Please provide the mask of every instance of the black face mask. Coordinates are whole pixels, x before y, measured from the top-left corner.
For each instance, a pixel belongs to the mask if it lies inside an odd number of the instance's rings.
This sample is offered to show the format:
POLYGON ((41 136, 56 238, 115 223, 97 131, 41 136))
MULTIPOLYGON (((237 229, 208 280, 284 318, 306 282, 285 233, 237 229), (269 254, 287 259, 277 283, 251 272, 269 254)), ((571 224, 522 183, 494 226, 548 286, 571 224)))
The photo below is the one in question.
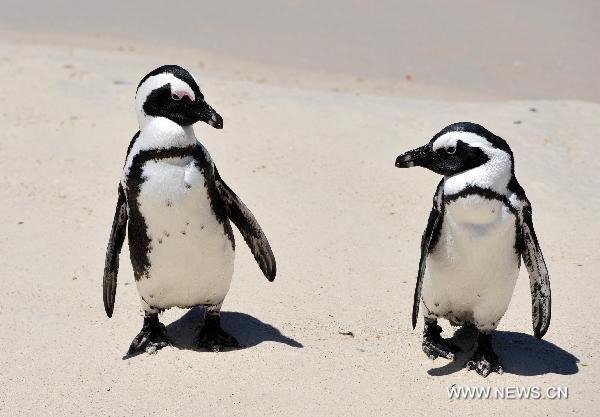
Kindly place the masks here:
POLYGON ((165 117, 182 126, 189 126, 199 121, 203 121, 218 129, 223 128, 223 119, 204 99, 203 94, 196 94, 196 98, 193 102, 188 96, 179 97, 171 93, 171 87, 169 83, 152 91, 148 96, 143 106, 143 110, 147 115, 157 117, 165 117))
POLYGON ((470 146, 464 142, 459 140, 455 147, 447 148, 441 148, 434 151, 432 145, 433 141, 423 146, 407 152, 397 157, 395 166, 401 168, 406 168, 414 166, 420 166, 431 170, 441 175, 450 176, 463 172, 481 165, 487 162, 489 158, 482 149, 470 146))

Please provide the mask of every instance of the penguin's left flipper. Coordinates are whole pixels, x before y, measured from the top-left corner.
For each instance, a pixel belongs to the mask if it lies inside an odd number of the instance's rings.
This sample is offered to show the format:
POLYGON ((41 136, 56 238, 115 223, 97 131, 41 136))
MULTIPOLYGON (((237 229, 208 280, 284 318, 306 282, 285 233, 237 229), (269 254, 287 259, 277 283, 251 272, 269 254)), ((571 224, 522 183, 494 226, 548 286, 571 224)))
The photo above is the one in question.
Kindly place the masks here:
POLYGON ((550 323, 551 315, 551 295, 549 275, 537 238, 533 225, 531 204, 527 204, 523 209, 522 230, 522 256, 529 273, 532 302, 532 317, 534 332, 534 336, 539 339, 543 337, 547 331, 550 323))
POLYGON ((126 227, 128 218, 127 211, 127 204, 124 190, 121 184, 119 184, 118 195, 118 200, 116 206, 114 218, 107 248, 103 280, 103 299, 106 313, 109 318, 113 315, 117 283, 117 277, 119 265, 119 257, 126 234, 126 227))
POLYGON ((254 257, 265 276, 270 281, 274 281, 276 274, 276 261, 267 238, 261 228, 259 224, 251 212, 239 198, 222 179, 215 166, 215 181, 217 190, 225 208, 228 218, 231 219, 239 230, 254 256, 254 257))
POLYGON ((443 213, 442 196, 443 198, 443 188, 444 180, 441 180, 438 186, 433 199, 433 206, 429 217, 427 226, 423 234, 421 244, 421 253, 416 285, 414 293, 412 319, 412 325, 414 330, 418 319, 419 307, 421 300, 421 295, 422 287, 426 264, 426 260, 427 256, 430 251, 430 246, 434 235, 438 229, 443 213))

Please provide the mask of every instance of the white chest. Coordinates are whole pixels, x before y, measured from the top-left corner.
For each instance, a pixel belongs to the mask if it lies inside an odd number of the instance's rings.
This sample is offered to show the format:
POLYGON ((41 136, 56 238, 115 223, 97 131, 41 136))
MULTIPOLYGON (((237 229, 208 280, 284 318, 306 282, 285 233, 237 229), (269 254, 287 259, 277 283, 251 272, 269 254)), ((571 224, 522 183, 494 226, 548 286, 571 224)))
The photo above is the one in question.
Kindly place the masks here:
MULTIPOLYGON (((191 225, 192 220, 204 219, 209 220, 212 213, 204 177, 196 166, 192 157, 186 157, 146 162, 143 168, 142 175, 143 180, 139 193, 138 200, 142 213, 145 218, 151 233, 159 230, 178 231, 185 235, 187 226, 191 225)), ((160 236, 150 236, 158 239, 160 236)))
POLYGON ((439 242, 435 249, 432 259, 441 264, 449 271, 454 270, 464 273, 468 272, 479 275, 487 275, 486 270, 493 268, 500 269, 500 273, 514 268, 515 260, 517 256, 515 252, 515 215, 499 200, 489 199, 476 195, 472 195, 455 200, 447 204, 439 242))
POLYGON ((455 316, 468 320, 474 318, 484 320, 491 326, 494 321, 494 327, 505 311, 511 298, 519 268, 518 257, 515 251, 515 241, 516 235, 515 214, 500 200, 486 198, 476 195, 470 195, 445 204, 446 211, 438 243, 433 251, 427 258, 426 273, 423 290, 423 299, 431 310, 437 310, 442 314, 451 310, 455 316))
POLYGON ((143 168, 142 175, 143 180, 138 197, 140 212, 145 220, 150 244, 148 276, 137 281, 138 289, 145 301, 155 307, 164 308, 175 306, 185 307, 214 304, 222 301, 228 291, 233 271, 234 250, 231 243, 224 230, 224 225, 218 221, 213 211, 203 175, 191 157, 186 157, 146 162, 143 168))

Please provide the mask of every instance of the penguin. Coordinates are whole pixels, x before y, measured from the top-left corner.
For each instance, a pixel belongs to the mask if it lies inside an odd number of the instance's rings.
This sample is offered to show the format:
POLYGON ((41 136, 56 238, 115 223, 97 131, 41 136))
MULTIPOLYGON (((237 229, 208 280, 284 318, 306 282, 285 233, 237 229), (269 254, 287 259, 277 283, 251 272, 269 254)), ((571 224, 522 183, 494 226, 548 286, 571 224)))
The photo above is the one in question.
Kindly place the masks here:
POLYGON ((110 319, 114 309, 120 252, 127 233, 132 267, 144 315, 143 327, 129 347, 128 355, 144 352, 153 353, 169 344, 165 326, 160 322, 158 314, 172 307, 189 308, 200 306, 205 307, 205 315, 197 339, 197 347, 217 352, 223 348, 241 348, 236 338, 223 330, 220 324, 220 309, 230 287, 234 268, 235 242, 230 221, 236 225, 266 278, 272 282, 276 275, 276 261, 266 236, 252 213, 221 177, 208 151, 195 136, 193 124, 201 120, 216 129, 223 128, 223 119, 206 101, 196 80, 186 69, 176 65, 164 65, 143 76, 137 88, 134 105, 140 128, 129 144, 118 190, 117 202, 106 254, 103 281, 103 300, 106 313, 110 319))
POLYGON ((438 318, 448 319, 452 325, 476 327, 477 331, 477 347, 465 366, 484 377, 492 372, 503 373, 503 365, 492 347, 492 335, 506 311, 512 297, 522 258, 529 273, 532 304, 533 331, 536 338, 542 338, 548 330, 551 316, 551 296, 549 274, 534 230, 531 205, 515 176, 513 154, 507 142, 480 125, 468 122, 460 122, 445 127, 425 145, 398 156, 394 164, 400 168, 423 167, 443 176, 433 197, 433 205, 421 242, 421 253, 413 302, 412 327, 416 327, 420 304, 423 304, 424 328, 422 349, 431 360, 441 357, 453 360, 459 348, 440 336, 442 329, 437 323, 438 318))

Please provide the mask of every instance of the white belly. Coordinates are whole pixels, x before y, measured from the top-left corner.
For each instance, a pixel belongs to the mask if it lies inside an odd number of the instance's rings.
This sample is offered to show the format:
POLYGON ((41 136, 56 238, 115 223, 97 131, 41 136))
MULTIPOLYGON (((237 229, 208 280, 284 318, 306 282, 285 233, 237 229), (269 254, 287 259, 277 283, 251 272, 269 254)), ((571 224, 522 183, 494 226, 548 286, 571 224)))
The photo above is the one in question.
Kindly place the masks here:
POLYGON ((150 246, 148 276, 137 281, 138 291, 145 302, 154 307, 165 309, 175 306, 188 307, 199 305, 213 305, 222 302, 229 290, 234 266, 234 250, 231 242, 225 233, 223 224, 219 223, 211 208, 203 175, 197 170, 191 157, 189 158, 146 162, 143 172, 145 180, 142 184, 138 198, 141 213, 146 221, 150 246))
POLYGON ((481 330, 493 330, 507 310, 514 288, 519 268, 519 260, 515 250, 515 217, 501 201, 490 200, 477 196, 468 196, 449 203, 446 207, 446 211, 439 241, 433 252, 428 256, 422 294, 425 306, 430 315, 446 317, 456 323, 472 322, 481 330))

